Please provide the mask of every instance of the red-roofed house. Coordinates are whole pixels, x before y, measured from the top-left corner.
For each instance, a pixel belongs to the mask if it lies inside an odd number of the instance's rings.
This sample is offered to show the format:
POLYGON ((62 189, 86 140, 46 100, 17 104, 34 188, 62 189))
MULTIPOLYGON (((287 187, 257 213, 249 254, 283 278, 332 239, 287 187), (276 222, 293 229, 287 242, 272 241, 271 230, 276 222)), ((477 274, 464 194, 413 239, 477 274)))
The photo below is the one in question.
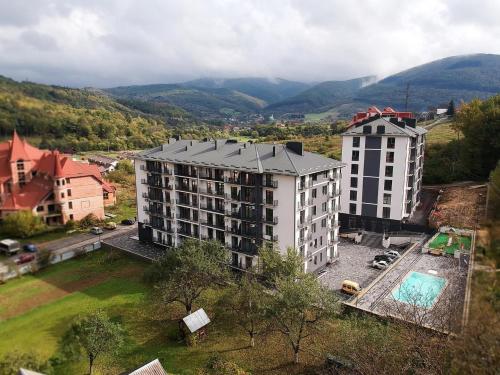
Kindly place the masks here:
POLYGON ((371 120, 375 118, 391 118, 391 117, 403 119, 404 118, 414 118, 413 113, 411 112, 407 112, 395 111, 392 107, 387 107, 382 110, 374 106, 368 108, 366 112, 359 112, 353 116, 349 126, 357 125, 365 121, 371 120))
POLYGON ((97 166, 74 161, 69 156, 63 155, 56 151, 41 150, 22 140, 15 131, 11 140, 0 144, 0 217, 4 217, 9 214, 21 210, 30 210, 37 215, 42 216, 47 224, 63 224, 70 220, 80 220, 91 213, 100 218, 104 218, 104 207, 116 203, 116 190, 114 186, 104 180, 97 166))

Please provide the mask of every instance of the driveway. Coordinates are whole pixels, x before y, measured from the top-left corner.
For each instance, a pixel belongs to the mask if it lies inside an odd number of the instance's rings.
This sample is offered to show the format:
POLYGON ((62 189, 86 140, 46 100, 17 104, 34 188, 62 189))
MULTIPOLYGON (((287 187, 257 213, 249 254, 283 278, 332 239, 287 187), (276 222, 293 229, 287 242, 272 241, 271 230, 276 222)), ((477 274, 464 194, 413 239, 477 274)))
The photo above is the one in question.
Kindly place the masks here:
POLYGON ((320 281, 331 290, 335 291, 347 299, 350 297, 341 292, 342 281, 346 279, 359 283, 362 288, 370 284, 382 271, 373 268, 371 265, 375 255, 383 254, 384 250, 377 248, 372 248, 355 244, 353 242, 341 240, 338 246, 338 252, 339 256, 337 261, 326 268, 327 272, 320 277, 320 281))

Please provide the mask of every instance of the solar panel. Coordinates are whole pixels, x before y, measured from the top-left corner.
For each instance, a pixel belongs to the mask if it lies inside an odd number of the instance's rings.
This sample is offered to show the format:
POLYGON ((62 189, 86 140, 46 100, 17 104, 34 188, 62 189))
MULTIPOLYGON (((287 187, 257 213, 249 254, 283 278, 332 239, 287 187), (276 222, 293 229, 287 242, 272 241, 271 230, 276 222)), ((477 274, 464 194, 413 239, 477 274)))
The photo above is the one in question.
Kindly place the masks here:
POLYGON ((209 318, 203 309, 204 308, 200 308, 200 309, 189 315, 183 318, 183 320, 186 325, 192 334, 193 333, 197 331, 211 322, 209 318))

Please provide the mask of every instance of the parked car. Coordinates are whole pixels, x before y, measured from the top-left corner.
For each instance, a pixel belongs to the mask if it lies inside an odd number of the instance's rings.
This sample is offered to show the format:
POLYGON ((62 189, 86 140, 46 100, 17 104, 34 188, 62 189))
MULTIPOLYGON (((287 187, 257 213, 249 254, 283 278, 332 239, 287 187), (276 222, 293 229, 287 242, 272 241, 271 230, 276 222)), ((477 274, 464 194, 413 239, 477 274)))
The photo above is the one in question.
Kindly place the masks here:
POLYGON ((374 257, 374 261, 386 261, 388 263, 392 263, 395 259, 394 257, 386 255, 377 255, 374 257))
POLYGON ((378 260, 374 260, 372 264, 373 267, 379 269, 384 269, 388 267, 389 265, 390 264, 386 261, 382 260, 376 261, 378 260))
POLYGON ((121 221, 121 224, 124 225, 131 225, 135 224, 135 219, 128 218, 130 219, 125 219, 121 221))
POLYGON ((353 295, 356 295, 360 293, 362 289, 358 283, 350 280, 344 280, 342 283, 342 285, 341 290, 346 293, 353 295))
POLYGON ((5 239, 1 241, 0 242, 0 251, 6 253, 4 254, 8 255, 14 254, 21 250, 21 246, 19 242, 14 240, 9 239, 5 239))
POLYGON ((394 250, 390 250, 385 252, 384 251, 384 255, 385 255, 395 258, 399 258, 401 256, 400 253, 394 250))
POLYGON ((28 263, 34 260, 35 259, 35 255, 33 254, 23 254, 19 256, 15 261, 16 264, 21 264, 28 263))
POLYGON ((36 245, 29 243, 31 244, 25 244, 23 247, 24 251, 32 253, 36 253, 38 251, 36 245))
POLYGON ((99 227, 93 227, 90 232, 93 234, 98 235, 103 233, 103 229, 99 227))
POLYGON ((117 228, 117 224, 114 222, 109 222, 105 224, 104 228, 108 230, 113 230, 117 228))

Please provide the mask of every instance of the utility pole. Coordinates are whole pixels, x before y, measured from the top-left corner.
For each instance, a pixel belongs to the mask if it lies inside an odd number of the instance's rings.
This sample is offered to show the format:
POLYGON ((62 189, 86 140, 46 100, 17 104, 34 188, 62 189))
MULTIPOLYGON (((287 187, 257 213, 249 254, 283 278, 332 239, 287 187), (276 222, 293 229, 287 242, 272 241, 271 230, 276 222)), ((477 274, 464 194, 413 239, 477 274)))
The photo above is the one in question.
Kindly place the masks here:
POLYGON ((406 87, 405 104, 405 111, 408 111, 408 105, 409 95, 410 83, 407 83, 406 87))

